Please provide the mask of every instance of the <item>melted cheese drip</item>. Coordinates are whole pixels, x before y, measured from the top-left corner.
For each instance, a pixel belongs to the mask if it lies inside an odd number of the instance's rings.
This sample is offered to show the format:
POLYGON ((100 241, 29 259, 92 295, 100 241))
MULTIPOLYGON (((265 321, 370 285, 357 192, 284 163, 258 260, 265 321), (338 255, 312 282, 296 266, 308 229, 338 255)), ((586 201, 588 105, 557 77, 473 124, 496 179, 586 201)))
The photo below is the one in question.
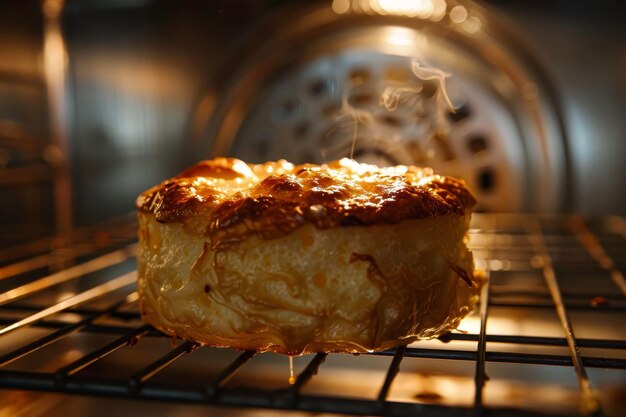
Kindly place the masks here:
POLYGON ((296 384, 295 383, 294 369, 293 362, 293 356, 290 355, 288 358, 289 358, 289 361, 290 375, 288 380, 290 385, 296 384))

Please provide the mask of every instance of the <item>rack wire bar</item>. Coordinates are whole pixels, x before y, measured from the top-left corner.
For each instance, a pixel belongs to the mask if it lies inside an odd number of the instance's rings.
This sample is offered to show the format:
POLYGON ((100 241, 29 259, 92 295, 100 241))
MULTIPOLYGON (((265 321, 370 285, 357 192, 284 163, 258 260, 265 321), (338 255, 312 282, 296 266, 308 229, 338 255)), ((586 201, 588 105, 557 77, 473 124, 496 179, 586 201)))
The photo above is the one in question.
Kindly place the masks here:
POLYGON ((591 415, 601 414, 600 404, 595 394, 592 389, 591 383, 588 377, 579 347, 577 343, 569 317, 567 313, 547 245, 544 238, 541 226, 535 218, 529 220, 525 223, 529 229, 529 238, 536 250, 536 255, 540 257, 543 276, 547 286, 551 294, 558 317, 565 334, 570 352, 571 359, 576 372, 577 379, 580 387, 582 396, 581 407, 585 412, 591 415))
POLYGON ((51 333, 26 345, 20 347, 11 352, 0 356, 0 367, 4 366, 12 362, 37 350, 55 342, 70 334, 77 332, 93 322, 93 321, 108 315, 113 311, 130 301, 134 293, 121 300, 117 301, 107 308, 102 311, 88 315, 77 323, 66 325, 51 333))
POLYGON ((218 393, 219 389, 226 385, 230 379, 235 376, 238 370, 257 354, 256 352, 252 351, 245 351, 226 367, 210 385, 206 387, 205 391, 210 398, 215 397, 218 393))
MULTIPOLYGON (((567 339, 555 337, 498 335, 485 335, 487 342, 531 345, 554 346, 567 346, 567 339)), ((578 344, 581 347, 615 349, 626 349, 626 341, 617 340, 597 339, 577 338, 578 344)), ((453 333, 449 333, 438 338, 444 342, 451 341, 468 341, 475 342, 479 341, 479 335, 473 334, 453 333)))
POLYGON ((623 273, 616 267, 615 263, 598 240, 587 226, 584 219, 579 216, 571 216, 568 223, 569 228, 578 239, 592 257, 597 261, 599 265, 609 273, 614 283, 621 291, 623 295, 626 295, 626 280, 623 273))
MULTIPOLYGON (((486 337, 486 342, 526 345, 549 346, 567 346, 567 342, 566 338, 552 337, 508 335, 488 335, 486 337)), ((607 349, 626 349, 626 341, 618 340, 577 338, 579 347, 607 349)), ((117 335, 126 333, 135 328, 124 325, 105 325, 89 323, 80 330, 86 333, 105 334, 117 335)), ((479 338, 479 334, 463 333, 448 333, 437 338, 443 342, 456 341, 461 341, 478 342, 479 338)), ((32 326, 44 328, 62 329, 69 325, 66 321, 47 320, 44 322, 33 323, 32 326)), ((99 310, 75 309, 66 309, 66 313, 85 315, 99 314, 99 310)), ((124 314, 113 311, 109 313, 112 316, 119 316, 124 319, 132 319, 139 318, 139 315, 131 313, 124 314)), ((160 332, 152 328, 146 335, 150 337, 166 337, 160 332)), ((13 319, 0 319, 0 324, 8 324, 15 323, 13 319)))
POLYGON ((86 226, 76 228, 66 233, 45 237, 34 241, 16 245, 7 248, 3 248, 0 252, 0 263, 5 263, 13 260, 44 253, 50 251, 54 245, 56 240, 70 245, 70 247, 82 242, 92 242, 94 234, 100 231, 106 231, 107 233, 130 230, 134 229, 134 224, 136 221, 136 213, 129 213, 129 214, 112 219, 86 226))
MULTIPOLYGON (((477 357, 474 380, 475 389, 474 394, 474 406, 476 414, 480 415, 484 413, 483 395, 486 379, 485 369, 486 353, 486 344, 487 340, 486 335, 487 322, 489 309, 490 281, 491 275, 489 269, 485 273, 485 280, 481 289, 479 315, 480 313, 480 327, 478 336, 478 340, 476 352, 477 357)), ((488 235, 486 244, 487 258, 491 260, 492 249, 495 235, 488 235)), ((489 229, 496 230, 496 219, 494 218, 488 222, 489 229)))
MULTIPOLYGON (((527 286, 523 288, 508 288, 505 286, 492 283, 490 287, 491 289, 491 293, 500 296, 526 296, 540 299, 545 298, 552 299, 549 292, 545 287, 531 286, 527 286)), ((562 289, 561 292, 563 296, 569 298, 584 299, 589 300, 589 290, 572 290, 562 289)), ((619 300, 624 300, 623 295, 610 292, 599 292, 598 294, 608 298, 619 300)))
POLYGON ((90 247, 88 251, 83 248, 82 250, 79 249, 75 250, 72 257, 68 256, 67 255, 59 259, 52 254, 47 253, 23 260, 1 267, 0 268, 0 280, 2 280, 17 275, 28 272, 51 265, 55 261, 63 262, 91 251, 90 247))
MULTIPOLYGON (((564 366, 572 366, 571 356, 566 355, 556 355, 507 352, 493 352, 487 351, 485 357, 486 362, 511 363, 564 366)), ((449 360, 476 361, 476 352, 463 350, 441 349, 432 349, 408 347, 404 353, 405 357, 415 358, 449 360)), ((567 346, 561 338, 510 336, 488 336, 486 341, 517 344, 531 344, 551 346, 567 346)), ((626 369, 626 359, 583 356, 582 360, 585 366, 595 368, 626 369)), ((82 331, 89 333, 117 335, 125 335, 137 329, 133 327, 123 326, 88 324, 82 331)), ((579 346, 599 348, 618 349, 624 349, 626 342, 606 340, 584 339, 578 339, 579 346)), ((478 341, 479 335, 465 334, 452 334, 452 340, 473 341, 478 341)), ((48 321, 35 323, 45 328, 61 328, 67 326, 67 322, 55 322, 48 321)), ((168 337, 148 326, 141 332, 141 336, 168 337)), ((368 353, 369 355, 384 356, 395 356, 395 349, 385 351, 368 353)), ((127 341, 120 344, 119 348, 128 343, 127 341)), ((241 355, 246 356, 251 353, 245 353, 241 355)), ((450 334, 443 337, 450 338, 450 334)))
MULTIPOLYGON (((537 354, 508 352, 485 351, 485 361, 490 362, 512 363, 545 365, 572 366, 572 358, 567 355, 537 354)), ((416 358, 450 360, 454 360, 477 361, 477 352, 473 351, 446 349, 433 349, 408 347, 404 354, 405 357, 416 358)), ((597 357, 581 357, 583 364, 588 367, 601 368, 626 369, 626 359, 621 359, 597 357)), ((394 356, 394 350, 388 350, 384 351, 367 353, 367 354, 381 356, 394 356)))
MULTIPOLYGON (((215 400, 208 399, 204 392, 165 384, 156 384, 147 385, 139 391, 133 391, 124 380, 113 380, 90 378, 71 378, 58 385, 47 374, 32 372, 22 372, 1 370, 0 377, 4 386, 16 389, 34 389, 42 391, 144 399, 149 400, 163 400, 192 403, 225 405, 243 407, 261 407, 272 408, 275 404, 276 392, 271 390, 253 389, 227 389, 215 400)), ((392 401, 387 401, 383 414, 377 402, 367 400, 343 397, 300 395, 294 409, 318 413, 331 412, 358 415, 384 415, 392 417, 404 417, 412 415, 424 415, 436 417, 446 417, 450 416, 469 417, 473 416, 473 409, 461 407, 450 407, 392 401)), ((491 408, 488 414, 493 417, 548 417, 552 414, 507 408, 491 408)))
POLYGON ((0 336, 31 324, 37 321, 62 311, 69 307, 81 304, 101 297, 109 293, 133 284, 136 280, 136 270, 122 276, 90 289, 40 311, 19 321, 0 329, 0 336))
POLYGON ((610 221, 611 225, 610 229, 612 233, 615 233, 619 235, 623 238, 626 239, 626 218, 625 218, 621 216, 611 216, 607 219, 610 221))
MULTIPOLYGON (((563 303, 568 310, 573 310, 591 312, 599 312, 618 313, 622 314, 626 312, 626 306, 594 306, 588 303, 563 303)), ((519 302, 509 302, 491 301, 491 307, 508 307, 528 309, 553 309, 555 305, 548 303, 541 303, 535 302, 531 303, 519 302)))
MULTIPOLYGON (((489 279, 481 290, 480 328, 473 333, 450 333, 438 337, 443 343, 436 348, 422 347, 418 344, 362 355, 365 361, 369 356, 391 357, 376 398, 368 399, 334 395, 306 395, 302 388, 322 369, 327 353, 316 354, 290 387, 275 390, 261 387, 231 387, 228 382, 244 366, 257 356, 255 352, 243 352, 220 371, 216 377, 197 383, 178 384, 161 382, 154 376, 183 356, 201 348, 196 342, 183 342, 155 360, 131 370, 130 377, 103 378, 79 372, 115 352, 125 353, 125 347, 137 344, 145 337, 168 338, 163 333, 138 321, 141 317, 133 305, 139 298, 133 287, 135 271, 93 287, 59 303, 37 305, 26 298, 35 294, 55 296, 51 289, 55 285, 91 274, 98 280, 98 271, 134 258, 138 246, 124 241, 125 246, 102 255, 0 294, 0 325, 7 325, 0 331, 0 335, 30 327, 51 329, 51 333, 0 354, 0 388, 20 389, 153 400, 336 413, 399 416, 546 416, 551 414, 512 408, 497 408, 483 402, 486 363, 527 364, 574 367, 579 382, 583 405, 589 414, 599 414, 603 411, 589 383, 585 368, 626 370, 626 339, 623 332, 615 339, 576 339, 568 316, 568 310, 582 311, 594 318, 593 313, 623 313, 626 309, 626 300, 618 279, 613 278, 621 293, 592 294, 606 297, 607 305, 591 306, 588 292, 560 288, 556 273, 576 273, 582 278, 615 269, 620 258, 611 259, 606 251, 590 253, 592 260, 565 258, 573 251, 590 250, 584 242, 600 241, 583 221, 583 228, 573 219, 554 218, 570 230, 564 235, 558 227, 544 233, 538 217, 513 216, 501 218, 508 228, 496 228, 496 219, 482 215, 486 227, 471 230, 480 237, 480 246, 488 268, 499 265, 493 258, 496 253, 504 259, 526 259, 517 271, 543 278, 545 285, 521 286, 519 280, 506 281, 510 274, 505 270, 487 272, 489 279), (389 400, 388 396, 402 364, 420 359, 475 362, 473 405, 468 407, 448 406, 389 400), (112 341, 51 372, 15 371, 3 367, 38 350, 59 342, 74 333, 114 336, 112 341), (546 308, 556 309, 565 337, 488 333, 487 323, 494 307, 512 307, 535 310, 533 314, 538 314, 546 308), (490 351, 491 343, 510 344, 519 347, 569 347, 569 354, 530 353, 523 351, 490 351), (114 291, 124 292, 124 299, 112 300, 101 308, 89 303, 114 291), (579 347, 605 349, 597 356, 582 356, 579 347), (476 350, 462 350, 455 346, 455 342, 476 342, 476 350), (80 316, 75 323, 56 313, 69 313, 80 316), (530 262, 533 256, 542 262, 530 262)), ((40 263, 49 254, 30 252, 40 263)), ((18 274, 24 273, 26 266, 12 270, 18 274)), ((17 265, 25 259, 16 252, 17 265)), ((87 233, 80 237, 88 241, 92 237, 87 233)), ((81 248, 80 238, 71 242, 81 248)), ((93 250, 102 250, 108 249, 101 246, 93 250)), ((46 245, 39 243, 38 250, 46 245)))
MULTIPOLYGON (((80 257, 114 246, 120 242, 116 240, 98 244, 82 244, 79 242, 71 242, 62 248, 16 261, 0 267, 0 281, 4 279, 54 265, 62 265, 67 262, 72 261, 80 257)), ((123 239, 128 243, 132 239, 123 239)))
POLYGON ((399 372, 400 370, 400 365, 407 347, 406 345, 402 345, 396 348, 394 355, 387 372, 385 379, 377 397, 377 402, 384 402, 387 397, 393 381, 399 372))
POLYGON ((59 369, 55 373, 55 380, 59 381, 68 376, 76 373, 88 366, 114 352, 124 346, 130 346, 136 343, 139 338, 149 331, 150 327, 146 325, 141 326, 141 327, 134 329, 123 336, 92 352, 59 369))
POLYGON ((88 261, 28 283, 0 294, 0 305, 2 305, 33 294, 51 287, 80 277, 126 261, 137 254, 138 245, 136 243, 130 245, 125 248, 114 251, 88 261))
POLYGON ((477 412, 481 413, 483 409, 483 391, 485 384, 486 377, 485 372, 486 346, 487 339, 486 332, 489 304, 489 293, 490 275, 487 274, 485 283, 481 289, 480 312, 480 329, 478 337, 477 352, 477 360, 475 374, 475 391, 474 404, 477 412))
POLYGON ((160 371, 186 353, 189 354, 191 353, 200 346, 197 342, 185 341, 160 358, 150 364, 134 374, 129 381, 132 387, 137 390, 140 388, 140 385, 146 382, 160 371))

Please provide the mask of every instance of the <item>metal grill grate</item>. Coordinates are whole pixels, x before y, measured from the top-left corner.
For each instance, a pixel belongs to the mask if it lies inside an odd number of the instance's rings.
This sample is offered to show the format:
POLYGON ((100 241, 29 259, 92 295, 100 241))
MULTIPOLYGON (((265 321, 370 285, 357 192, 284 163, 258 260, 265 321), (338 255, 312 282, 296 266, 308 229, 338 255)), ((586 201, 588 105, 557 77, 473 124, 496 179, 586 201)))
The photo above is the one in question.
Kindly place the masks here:
MULTIPOLYGON (((434 341, 424 341, 382 352, 360 355, 358 361, 391 357, 376 395, 365 398, 351 388, 350 372, 340 377, 345 390, 331 395, 307 392, 306 387, 325 373, 324 362, 331 356, 322 353, 312 356, 293 384, 278 388, 262 383, 231 385, 234 376, 268 354, 240 353, 229 363, 223 363, 223 350, 203 347, 188 341, 170 346, 165 336, 139 320, 134 282, 135 224, 128 218, 80 230, 62 238, 47 239, 7 250, 0 254, 0 362, 0 388, 4 388, 234 406, 356 414, 404 416, 415 415, 473 415, 485 412, 491 415, 618 414, 623 411, 626 388, 626 331, 622 323, 626 309, 626 283, 621 271, 626 265, 626 220, 619 218, 588 220, 578 217, 514 215, 475 215, 469 241, 475 254, 477 266, 486 270, 490 279, 483 289, 479 310, 460 325, 470 324, 469 332, 451 332, 434 341), (546 406, 550 398, 537 398, 536 403, 504 405, 487 394, 492 380, 488 375, 497 363, 514 364, 524 373, 529 366, 542 365, 543 376, 558 367, 574 370, 577 383, 576 405, 564 404, 562 409, 546 406), (474 398, 465 404, 443 402, 440 395, 418 395, 400 398, 393 393, 394 383, 407 367, 419 369, 424 360, 438 360, 445 366, 461 362, 473 364, 474 398), (196 378, 186 378, 184 373, 160 379, 159 375, 176 365, 180 358, 198 355, 218 358, 210 367, 213 371, 204 376, 202 366, 195 366, 196 378), (558 319, 560 336, 520 331, 515 325, 526 323, 528 315, 539 316, 538 328, 553 314, 558 319), (125 359, 150 339, 169 346, 159 357, 135 360, 130 367, 125 359), (587 370, 601 367, 612 373, 617 385, 607 391, 603 382, 596 387, 587 370), (104 377, 98 364, 108 361, 106 367, 128 371, 104 377), (98 339, 82 345, 70 338, 77 335, 98 339), (580 328, 592 336, 576 338, 573 332, 580 328), (488 321, 500 317, 513 329, 488 321), (583 314, 581 324, 571 318, 583 314), (495 308, 505 312, 494 316, 495 308), (619 323, 605 329, 605 323, 619 323)), ((533 381, 520 380, 516 386, 532 388, 533 381)))

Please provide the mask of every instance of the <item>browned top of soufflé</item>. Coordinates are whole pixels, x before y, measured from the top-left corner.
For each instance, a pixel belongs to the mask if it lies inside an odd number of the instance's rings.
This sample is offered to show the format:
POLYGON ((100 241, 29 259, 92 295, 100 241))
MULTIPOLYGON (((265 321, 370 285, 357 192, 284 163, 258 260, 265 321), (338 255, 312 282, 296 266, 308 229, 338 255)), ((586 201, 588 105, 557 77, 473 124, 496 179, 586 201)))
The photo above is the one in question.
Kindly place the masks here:
POLYGON ((381 168, 345 158, 322 165, 307 164, 295 165, 283 160, 254 165, 232 158, 218 158, 211 160, 203 161, 141 194, 136 201, 137 209, 154 214, 159 222, 179 222, 202 234, 220 234, 226 237, 252 232, 263 238, 271 238, 286 234, 308 221, 320 228, 359 225, 391 224, 410 219, 421 219, 451 214, 462 216, 475 205, 476 201, 463 181, 433 174, 431 169, 403 165, 381 168))

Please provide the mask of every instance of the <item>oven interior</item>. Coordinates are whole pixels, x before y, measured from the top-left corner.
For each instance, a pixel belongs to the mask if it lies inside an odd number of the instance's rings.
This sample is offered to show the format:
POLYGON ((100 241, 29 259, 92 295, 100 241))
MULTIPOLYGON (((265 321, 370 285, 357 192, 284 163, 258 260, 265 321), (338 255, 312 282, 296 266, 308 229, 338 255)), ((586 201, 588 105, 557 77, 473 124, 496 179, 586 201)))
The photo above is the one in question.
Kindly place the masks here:
MULTIPOLYGON (((489 280, 482 293, 480 308, 462 322, 459 329, 433 340, 418 342, 392 350, 359 355, 319 354, 294 358, 296 381, 290 385, 287 356, 201 347, 192 342, 172 340, 140 321, 135 286, 136 222, 131 216, 77 230, 69 236, 39 240, 2 253, 0 307, 2 350, 0 357, 0 382, 3 388, 21 391, 2 391, 4 410, 19 409, 20 401, 48 406, 59 415, 75 407, 96 416, 102 400, 64 399, 44 392, 183 403, 190 414, 207 410, 190 404, 239 407, 222 413, 246 413, 246 408, 324 413, 404 416, 411 415, 473 415, 478 411, 496 415, 621 415, 626 404, 626 345, 622 320, 626 309, 626 282, 620 271, 626 261, 626 221, 619 216, 594 221, 578 216, 503 214, 478 214, 473 219, 469 240, 479 268, 486 270, 489 280)), ((120 406, 141 409, 144 405, 127 402, 120 406)))
POLYGON ((0 415, 109 415, 113 411, 164 415, 429 415, 622 415, 626 405, 626 279, 626 201, 619 191, 626 174, 619 107, 626 102, 620 68, 626 69, 626 61, 610 64, 626 38, 617 14, 575 0, 566 7, 554 2, 540 9, 512 1, 500 5, 450 0, 396 2, 379 0, 190 2, 177 6, 165 1, 48 1, 0 4, 0 65, 0 415), (130 210, 137 194, 199 159, 226 154, 254 162, 285 157, 294 162, 322 162, 351 154, 358 160, 380 164, 428 164, 440 172, 465 178, 480 200, 479 213, 473 216, 469 239, 477 265, 489 278, 478 309, 449 334, 396 349, 359 355, 321 354, 294 357, 295 383, 290 385, 287 356, 211 348, 169 338, 140 321, 135 290, 136 220, 130 210), (415 68, 442 69, 453 110, 441 104, 443 87, 433 75, 415 68), (581 63, 577 48, 584 49, 595 75, 581 63))

